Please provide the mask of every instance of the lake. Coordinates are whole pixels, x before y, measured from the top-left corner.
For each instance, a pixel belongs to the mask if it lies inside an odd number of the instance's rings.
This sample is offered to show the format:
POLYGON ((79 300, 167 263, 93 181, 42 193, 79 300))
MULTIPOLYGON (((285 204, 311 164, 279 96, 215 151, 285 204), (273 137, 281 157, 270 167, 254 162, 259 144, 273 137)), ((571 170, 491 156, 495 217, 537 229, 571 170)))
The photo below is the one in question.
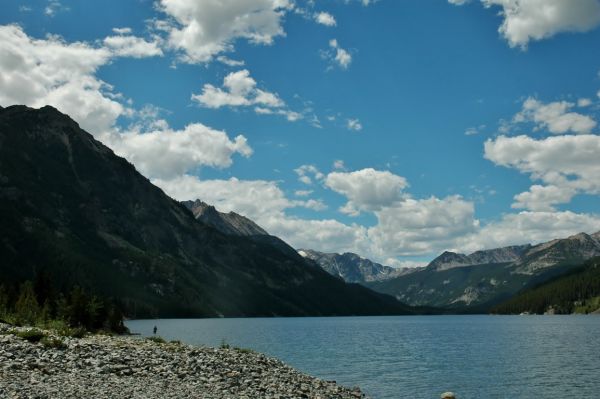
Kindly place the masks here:
POLYGON ((152 329, 156 324, 160 336, 168 340, 178 339, 188 344, 218 346, 224 341, 233 346, 248 348, 276 357, 299 370, 322 379, 334 380, 345 386, 358 386, 374 399, 401 398, 438 398, 443 391, 452 391, 461 399, 488 398, 597 398, 600 394, 600 316, 420 316, 374 317, 199 319, 132 320, 126 323, 131 331, 145 335, 152 335, 152 329))

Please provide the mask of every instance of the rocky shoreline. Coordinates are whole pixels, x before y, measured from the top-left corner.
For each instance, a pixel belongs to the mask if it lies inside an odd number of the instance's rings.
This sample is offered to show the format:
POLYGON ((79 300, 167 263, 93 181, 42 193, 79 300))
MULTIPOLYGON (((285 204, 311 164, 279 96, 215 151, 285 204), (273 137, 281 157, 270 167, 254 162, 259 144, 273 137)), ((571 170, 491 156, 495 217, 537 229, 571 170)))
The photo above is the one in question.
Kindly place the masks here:
POLYGON ((301 373, 277 360, 264 355, 243 349, 196 347, 175 342, 167 343, 156 342, 138 337, 125 336, 88 335, 81 338, 63 337, 52 331, 42 331, 45 336, 40 342, 33 342, 24 337, 29 329, 0 324, 0 398, 173 398, 248 398, 291 399, 302 398, 327 399, 366 398, 359 388, 349 389, 338 385, 334 382, 321 380, 301 373))

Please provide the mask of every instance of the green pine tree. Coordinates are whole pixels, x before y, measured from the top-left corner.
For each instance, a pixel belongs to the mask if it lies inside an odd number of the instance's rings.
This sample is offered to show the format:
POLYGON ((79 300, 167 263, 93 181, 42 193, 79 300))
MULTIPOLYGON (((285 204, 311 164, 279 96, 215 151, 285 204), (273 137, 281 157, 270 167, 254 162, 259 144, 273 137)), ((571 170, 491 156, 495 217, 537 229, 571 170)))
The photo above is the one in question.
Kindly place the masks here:
POLYGON ((15 315, 18 323, 30 325, 34 324, 37 320, 40 313, 40 307, 37 301, 35 293, 31 281, 27 281, 21 285, 19 296, 15 305, 15 315))

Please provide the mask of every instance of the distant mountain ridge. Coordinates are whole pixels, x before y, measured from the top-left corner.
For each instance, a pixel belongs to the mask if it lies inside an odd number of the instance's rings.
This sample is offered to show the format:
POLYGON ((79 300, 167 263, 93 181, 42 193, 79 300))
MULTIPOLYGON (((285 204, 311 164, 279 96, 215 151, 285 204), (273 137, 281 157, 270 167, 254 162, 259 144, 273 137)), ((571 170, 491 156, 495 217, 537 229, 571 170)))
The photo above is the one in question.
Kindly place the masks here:
POLYGON ((485 312, 491 306, 509 298, 524 288, 540 283, 564 272, 595 256, 600 256, 600 232, 592 234, 581 233, 562 239, 557 239, 532 246, 528 244, 474 252, 469 255, 445 251, 422 270, 383 281, 365 283, 369 287, 383 293, 394 295, 401 301, 416 306, 429 306, 459 309, 478 309, 485 312))
POLYGON ((531 248, 530 244, 525 245, 511 246, 488 250, 480 250, 468 255, 446 251, 429 263, 426 268, 439 271, 459 267, 471 266, 483 264, 513 262, 519 260, 527 250, 531 248))
POLYGON ((361 283, 385 280, 406 274, 414 271, 417 269, 403 268, 395 268, 377 263, 353 253, 345 253, 341 254, 335 253, 325 253, 308 249, 299 249, 298 252, 301 256, 314 261, 331 275, 339 277, 347 282, 356 283, 361 283))
POLYGON ((600 231, 593 234, 580 233, 569 237, 565 239, 557 239, 531 247, 516 263, 518 265, 517 272, 528 274, 532 274, 539 270, 559 264, 568 262, 575 263, 583 261, 600 255, 600 231))

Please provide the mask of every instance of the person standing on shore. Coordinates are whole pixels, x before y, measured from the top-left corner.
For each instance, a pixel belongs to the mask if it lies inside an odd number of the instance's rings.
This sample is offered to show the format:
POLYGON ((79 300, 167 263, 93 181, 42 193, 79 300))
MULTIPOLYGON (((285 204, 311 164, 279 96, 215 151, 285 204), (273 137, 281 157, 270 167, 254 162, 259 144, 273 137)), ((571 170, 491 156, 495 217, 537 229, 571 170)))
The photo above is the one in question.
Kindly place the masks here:
POLYGON ((153 334, 156 335, 157 331, 157 326, 155 325, 153 329, 153 334))

